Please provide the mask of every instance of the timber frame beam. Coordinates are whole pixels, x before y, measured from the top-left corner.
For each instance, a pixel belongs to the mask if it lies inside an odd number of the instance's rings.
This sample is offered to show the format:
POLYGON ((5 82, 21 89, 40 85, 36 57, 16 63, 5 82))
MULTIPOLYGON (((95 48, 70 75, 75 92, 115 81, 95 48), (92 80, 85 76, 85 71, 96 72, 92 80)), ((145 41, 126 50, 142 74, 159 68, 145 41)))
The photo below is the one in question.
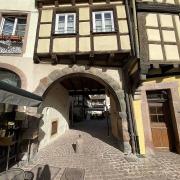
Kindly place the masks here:
POLYGON ((137 1, 136 6, 137 11, 146 12, 152 12, 167 13, 173 13, 177 14, 180 13, 180 5, 176 5, 161 3, 144 2, 138 2, 137 1))

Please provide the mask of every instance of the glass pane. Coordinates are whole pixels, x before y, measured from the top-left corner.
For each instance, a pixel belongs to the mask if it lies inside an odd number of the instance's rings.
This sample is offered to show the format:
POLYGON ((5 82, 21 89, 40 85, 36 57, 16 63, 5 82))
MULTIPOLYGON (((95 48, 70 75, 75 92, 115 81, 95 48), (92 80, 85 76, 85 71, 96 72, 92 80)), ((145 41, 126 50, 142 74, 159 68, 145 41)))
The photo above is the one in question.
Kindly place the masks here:
POLYGON ((105 19, 111 19, 111 13, 105 13, 104 15, 105 19))
POLYGON ((113 26, 105 26, 105 32, 110 32, 114 31, 112 27, 113 26))
POLYGON ((68 22, 74 22, 74 15, 68 15, 68 22))
POLYGON ((67 22, 67 33, 75 33, 74 20, 75 22, 74 15, 68 15, 67 22))
POLYGON ((65 16, 59 16, 58 29, 58 33, 64 33, 65 31, 65 16))
POLYGON ((26 24, 26 18, 18 18, 17 27, 16 25, 16 30, 15 34, 20 36, 24 36, 25 32, 26 24))
POLYGON ((150 114, 156 114, 156 107, 150 106, 152 107, 149 107, 150 114))
POLYGON ((100 14, 95 14, 95 19, 97 20, 101 20, 102 22, 102 15, 100 14))
POLYGON ((112 20, 111 13, 106 13, 104 14, 105 22, 105 31, 108 32, 114 31, 114 30, 112 26, 112 20))
POLYGON ((14 24, 15 18, 13 17, 5 17, 5 20, 3 28, 2 34, 7 35, 12 35, 13 31, 14 24))
POLYGON ((72 27, 68 27, 67 29, 67 33, 75 33, 74 28, 72 27))
POLYGON ((103 31, 102 24, 102 15, 100 14, 95 14, 95 31, 98 32, 102 32, 103 31))
POLYGON ((162 107, 157 107, 157 114, 163 114, 163 107, 161 106, 162 107))
POLYGON ((158 122, 158 120, 157 115, 150 115, 151 121, 152 122, 158 122))
POLYGON ((59 22, 65 22, 65 16, 61 16, 63 15, 59 16, 59 22))
POLYGON ((165 120, 164 115, 158 115, 158 118, 159 122, 165 122, 165 120))
POLYGON ((106 32, 113 31, 112 27, 112 23, 111 20, 106 20, 105 23, 105 30, 106 32))
POLYGON ((67 27, 72 27, 73 29, 74 25, 74 22, 68 22, 67 25, 67 27))
POLYGON ((7 83, 11 85, 16 87, 20 87, 21 81, 19 77, 14 73, 10 71, 4 70, 2 70, 4 69, 0 70, 0 81, 2 81, 7 83))

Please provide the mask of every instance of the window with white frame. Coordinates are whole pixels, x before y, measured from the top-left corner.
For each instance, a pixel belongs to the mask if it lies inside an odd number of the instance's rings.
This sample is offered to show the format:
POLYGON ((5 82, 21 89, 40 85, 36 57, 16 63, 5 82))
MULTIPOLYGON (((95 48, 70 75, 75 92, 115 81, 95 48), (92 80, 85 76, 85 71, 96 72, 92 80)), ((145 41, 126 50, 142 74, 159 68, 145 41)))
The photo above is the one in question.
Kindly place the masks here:
POLYGON ((0 30, 0 34, 5 35, 11 36, 12 35, 24 37, 25 33, 26 24, 26 20, 27 18, 23 16, 21 17, 22 16, 15 17, 17 16, 3 16, 2 18, 0 30))
POLYGON ((115 31, 114 26, 114 22, 113 11, 96 11, 98 12, 93 12, 93 32, 111 32, 115 31))
POLYGON ((76 33, 76 14, 74 13, 59 13, 61 14, 56 14, 56 19, 55 30, 55 34, 67 34, 76 33))

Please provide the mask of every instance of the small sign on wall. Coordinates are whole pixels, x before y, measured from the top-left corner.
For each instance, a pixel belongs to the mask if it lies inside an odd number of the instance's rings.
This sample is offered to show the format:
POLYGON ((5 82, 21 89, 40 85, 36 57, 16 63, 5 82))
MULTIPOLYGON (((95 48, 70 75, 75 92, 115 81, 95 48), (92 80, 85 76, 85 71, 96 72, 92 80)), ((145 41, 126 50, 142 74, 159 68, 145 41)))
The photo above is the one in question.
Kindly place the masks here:
POLYGON ((58 123, 58 119, 56 119, 52 121, 51 132, 51 136, 55 134, 57 134, 58 123))

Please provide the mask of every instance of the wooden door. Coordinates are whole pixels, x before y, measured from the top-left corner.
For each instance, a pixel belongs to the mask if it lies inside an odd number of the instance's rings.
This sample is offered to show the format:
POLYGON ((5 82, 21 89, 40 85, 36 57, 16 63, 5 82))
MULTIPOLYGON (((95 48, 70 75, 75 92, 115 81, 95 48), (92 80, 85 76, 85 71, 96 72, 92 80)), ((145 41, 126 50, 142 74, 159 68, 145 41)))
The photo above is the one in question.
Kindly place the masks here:
POLYGON ((151 101, 147 104, 149 104, 149 110, 151 123, 151 127, 153 143, 155 148, 159 149, 163 150, 162 149, 170 151, 172 151, 174 150, 173 139, 174 135, 173 137, 172 121, 171 118, 169 105, 168 100, 158 101, 158 100, 156 101, 151 101))

